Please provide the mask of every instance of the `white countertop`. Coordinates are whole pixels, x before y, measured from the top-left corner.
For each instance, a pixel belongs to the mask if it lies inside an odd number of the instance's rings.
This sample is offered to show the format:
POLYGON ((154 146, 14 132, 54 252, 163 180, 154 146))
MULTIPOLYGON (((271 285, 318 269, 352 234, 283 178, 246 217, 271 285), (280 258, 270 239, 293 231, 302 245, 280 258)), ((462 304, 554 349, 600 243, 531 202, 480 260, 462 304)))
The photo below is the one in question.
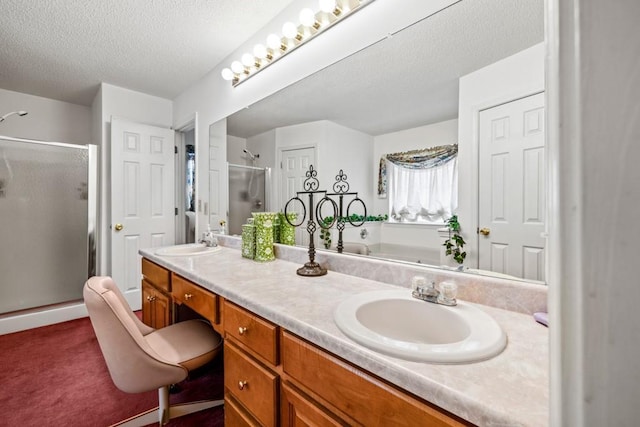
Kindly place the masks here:
MULTIPOLYGON (((266 263, 259 263, 241 257, 240 250, 225 247, 217 253, 187 257, 166 257, 154 255, 154 250, 140 250, 141 255, 283 327, 297 335, 430 402, 473 423, 483 426, 546 426, 549 421, 549 372, 548 329, 533 320, 532 316, 482 305, 477 305, 494 317, 509 337, 507 347, 501 354, 489 360, 474 363, 451 365, 411 362, 384 355, 368 349, 350 340, 338 329, 333 320, 333 311, 341 301, 350 296, 364 291, 399 288, 384 283, 329 271, 327 275, 319 277, 300 277, 295 272, 301 265, 279 259, 266 263)), ((424 325, 424 327, 446 327, 446 325, 424 325)))

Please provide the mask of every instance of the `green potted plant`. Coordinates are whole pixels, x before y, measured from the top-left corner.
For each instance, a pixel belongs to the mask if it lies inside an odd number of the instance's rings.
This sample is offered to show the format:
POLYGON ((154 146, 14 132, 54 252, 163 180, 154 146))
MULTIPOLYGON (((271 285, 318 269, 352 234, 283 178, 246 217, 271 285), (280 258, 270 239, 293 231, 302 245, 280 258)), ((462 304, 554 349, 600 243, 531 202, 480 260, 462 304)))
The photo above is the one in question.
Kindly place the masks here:
POLYGON ((459 233, 461 228, 457 215, 452 215, 446 222, 449 234, 449 238, 445 240, 444 245, 446 250, 445 252, 447 256, 451 256, 458 264, 462 264, 466 256, 466 252, 463 252, 462 249, 466 243, 463 238, 459 233))

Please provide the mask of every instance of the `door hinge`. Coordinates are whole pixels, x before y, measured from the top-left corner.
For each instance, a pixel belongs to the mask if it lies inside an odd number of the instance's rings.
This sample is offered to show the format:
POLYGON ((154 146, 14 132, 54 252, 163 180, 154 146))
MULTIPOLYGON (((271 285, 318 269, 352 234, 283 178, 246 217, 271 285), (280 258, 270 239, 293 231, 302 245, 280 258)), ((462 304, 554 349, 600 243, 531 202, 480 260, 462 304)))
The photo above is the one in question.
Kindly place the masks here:
POLYGON ((178 214, 178 208, 177 207, 173 208, 175 209, 175 216, 179 215, 178 214))
POLYGON ((280 168, 283 169, 283 163, 281 160, 280 164, 280 168))
POLYGON ((178 154, 178 147, 176 146, 174 146, 174 154, 178 154))

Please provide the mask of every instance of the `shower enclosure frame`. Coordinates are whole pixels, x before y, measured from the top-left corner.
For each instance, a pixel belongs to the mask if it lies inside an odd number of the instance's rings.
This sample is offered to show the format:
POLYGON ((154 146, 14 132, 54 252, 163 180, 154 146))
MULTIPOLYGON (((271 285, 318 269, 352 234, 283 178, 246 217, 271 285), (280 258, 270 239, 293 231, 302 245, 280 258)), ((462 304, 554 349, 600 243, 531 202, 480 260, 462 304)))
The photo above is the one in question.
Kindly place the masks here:
MULTIPOLYGON (((97 223, 98 219, 97 215, 98 209, 98 167, 99 163, 98 154, 98 147, 94 144, 86 144, 82 145, 56 142, 44 141, 22 138, 12 137, 0 135, 0 140, 2 140, 24 144, 33 144, 45 146, 87 151, 87 245, 86 249, 87 257, 87 278, 96 275, 97 267, 97 223)), ((1 316, 10 316, 19 315, 23 312, 44 311, 53 307, 75 303, 82 303, 82 298, 81 298, 50 304, 52 305, 38 306, 12 312, 5 313, 1 316)), ((2 333, 2 327, 0 327, 0 333, 2 333)), ((10 329, 16 329, 15 326, 10 329)))

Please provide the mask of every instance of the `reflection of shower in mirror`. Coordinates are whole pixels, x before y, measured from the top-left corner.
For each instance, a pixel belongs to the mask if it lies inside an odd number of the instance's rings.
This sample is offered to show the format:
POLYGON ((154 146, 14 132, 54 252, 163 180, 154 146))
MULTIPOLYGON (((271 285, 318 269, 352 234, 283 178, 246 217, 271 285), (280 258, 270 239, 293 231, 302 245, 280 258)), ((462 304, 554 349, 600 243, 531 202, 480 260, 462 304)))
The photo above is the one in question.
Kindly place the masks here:
POLYGON ((252 162, 254 164, 255 164, 255 160, 261 156, 259 154, 255 154, 255 156, 252 152, 245 148, 243 151, 249 158, 252 162))
POLYGON ((12 111, 14 112, 10 112, 2 116, 0 116, 0 122, 2 122, 9 117, 13 115, 24 116, 28 114, 28 112, 26 111, 12 111))
MULTIPOLYGON (((249 181, 248 183, 246 195, 244 195, 244 199, 247 200, 256 199, 259 190, 256 185, 254 191, 251 190, 254 186, 254 181, 255 169, 252 169, 250 175, 249 181)), ((256 158, 257 160, 260 156, 258 153, 254 154, 246 148, 243 151, 251 161, 253 166, 255 166, 256 158)), ((259 200, 255 200, 255 207, 259 209, 262 207, 262 202, 259 200)))

